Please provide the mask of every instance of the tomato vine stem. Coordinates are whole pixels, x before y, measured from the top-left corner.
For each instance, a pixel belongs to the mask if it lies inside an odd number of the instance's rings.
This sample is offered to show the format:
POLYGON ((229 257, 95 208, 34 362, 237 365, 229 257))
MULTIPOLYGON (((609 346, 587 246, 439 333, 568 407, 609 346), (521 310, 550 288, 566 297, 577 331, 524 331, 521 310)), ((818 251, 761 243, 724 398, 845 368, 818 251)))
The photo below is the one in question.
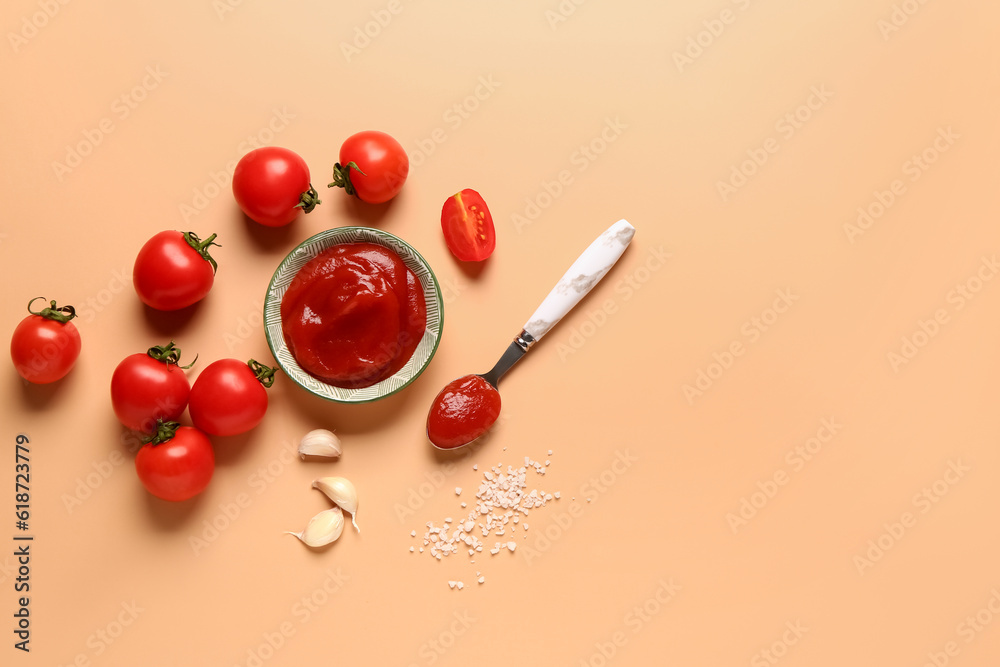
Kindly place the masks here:
POLYGON ((274 381, 275 374, 278 370, 278 367, 270 367, 259 362, 251 358, 248 362, 250 369, 265 388, 270 388, 274 381))
POLYGON ((181 352, 180 348, 176 347, 173 340, 162 346, 153 346, 147 350, 147 354, 153 359, 169 365, 173 364, 184 370, 190 369, 197 362, 198 354, 191 363, 186 366, 180 366, 179 363, 181 352))
POLYGON ((210 263, 213 269, 213 274, 217 272, 218 267, 217 263, 209 253, 209 247, 214 246, 221 247, 221 245, 214 242, 217 234, 213 233, 208 238, 203 241, 193 232, 183 232, 182 235, 186 242, 204 259, 210 263))
POLYGON ((54 299, 50 301, 50 306, 36 312, 31 309, 32 305, 35 301, 40 299, 44 301, 45 297, 37 297, 29 301, 27 308, 29 313, 43 317, 57 322, 64 323, 68 322, 77 316, 75 310, 72 306, 65 306, 59 307, 54 299))
POLYGON ((358 166, 354 161, 350 161, 346 166, 342 166, 339 162, 335 164, 333 170, 333 181, 326 187, 343 187, 348 195, 356 195, 356 191, 350 179, 350 170, 353 169, 363 175, 368 176, 358 166))
POLYGON ((142 443, 154 446, 167 442, 175 436, 177 430, 180 426, 180 422, 170 421, 166 422, 161 419, 157 419, 156 429, 154 433, 143 440, 142 443))
POLYGON ((314 210, 317 205, 322 203, 316 190, 310 182, 309 189, 301 194, 299 203, 294 207, 298 208, 302 208, 303 212, 307 214, 314 210))

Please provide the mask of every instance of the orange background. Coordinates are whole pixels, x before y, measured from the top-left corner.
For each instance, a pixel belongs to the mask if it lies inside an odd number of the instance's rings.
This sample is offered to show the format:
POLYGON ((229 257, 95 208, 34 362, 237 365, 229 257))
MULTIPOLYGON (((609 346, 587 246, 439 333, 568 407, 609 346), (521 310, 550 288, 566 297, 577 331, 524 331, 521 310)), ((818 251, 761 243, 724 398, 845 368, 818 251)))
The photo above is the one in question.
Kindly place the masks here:
POLYGON ((24 386, 9 365, 1 388, 3 436, 0 610, 3 664, 252 665, 270 636, 265 665, 603 665, 986 665, 1000 658, 997 550, 1000 281, 993 280, 997 251, 999 8, 979 1, 899 1, 611 3, 264 2, 97 3, 18 0, 4 4, 3 90, 2 331, 12 332, 30 298, 41 295, 77 306, 84 351, 73 373, 55 386, 24 386), (275 265, 301 240, 327 227, 370 224, 402 236, 426 256, 447 290, 443 343, 428 370, 403 393, 372 405, 346 406, 324 403, 279 377, 266 421, 248 436, 217 441, 217 477, 198 500, 170 507, 142 490, 108 399, 109 376, 120 358, 173 337, 197 367, 226 356, 270 360, 259 318, 264 291, 275 265), (637 226, 635 242, 612 273, 502 384, 505 419, 488 442, 456 463, 432 452, 422 433, 427 407, 440 387, 455 376, 487 370, 566 267, 601 230, 622 216, 637 226), (287 228, 270 231, 246 222, 230 197, 227 172, 255 137, 299 151, 322 186, 345 137, 366 128, 395 135, 411 155, 411 175, 397 201, 374 209, 322 188, 323 205, 287 228), (459 513, 455 485, 469 501, 484 468, 527 456, 553 461, 539 485, 564 497, 536 513, 517 553, 439 561, 409 551, 411 530, 459 513), (135 255, 146 239, 165 228, 219 234, 217 283, 203 304, 173 317, 144 310, 127 281, 135 255), (438 221, 443 199, 466 186, 479 190, 490 204, 499 237, 496 253, 477 276, 460 269, 444 246, 438 221), (14 437, 22 431, 32 438, 31 654, 14 650, 14 437), (288 535, 329 503, 308 484, 322 474, 347 476, 359 488, 361 535, 348 530, 332 548, 313 553, 288 535), (336 463, 282 463, 282 453, 317 426, 338 431, 345 453, 336 463), (197 554, 190 538, 212 536, 211 521, 225 527, 197 554), (310 595, 325 603, 302 612, 310 595))

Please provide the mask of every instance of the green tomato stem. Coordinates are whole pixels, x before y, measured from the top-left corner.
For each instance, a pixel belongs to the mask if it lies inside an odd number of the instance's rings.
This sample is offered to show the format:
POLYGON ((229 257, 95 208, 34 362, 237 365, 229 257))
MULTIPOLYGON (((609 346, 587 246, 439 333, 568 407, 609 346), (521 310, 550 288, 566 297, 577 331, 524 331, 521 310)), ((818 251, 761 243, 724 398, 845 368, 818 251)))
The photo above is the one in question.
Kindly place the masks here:
POLYGON ((27 308, 29 313, 43 317, 57 322, 64 323, 68 322, 77 316, 75 310, 72 306, 65 306, 59 307, 55 300, 50 301, 50 306, 36 312, 31 309, 33 302, 40 299, 44 301, 45 297, 37 297, 29 301, 27 308))
POLYGON ((278 371, 278 367, 270 367, 260 363, 253 359, 249 359, 248 365, 255 376, 265 388, 270 388, 274 381, 274 374, 278 371))
POLYGON ((147 350, 147 355, 155 360, 169 365, 173 364, 184 370, 190 369, 198 359, 198 354, 191 363, 186 366, 180 366, 179 362, 181 350, 175 346, 172 340, 164 346, 153 346, 147 350))
POLYGON ((155 432, 141 442, 155 446, 167 442, 175 436, 177 430, 180 426, 180 422, 165 422, 158 418, 155 432))
POLYGON ((301 194, 299 203, 294 207, 302 208, 303 212, 307 214, 311 212, 318 204, 322 203, 316 190, 310 182, 308 191, 301 194))
POLYGON ((209 247, 214 246, 221 247, 221 245, 214 242, 217 234, 213 233, 208 238, 203 241, 193 232, 183 232, 182 235, 186 242, 204 259, 210 263, 213 269, 213 274, 217 272, 218 267, 217 263, 209 253, 209 247))
POLYGON ((367 176, 358 166, 354 161, 350 161, 346 166, 342 166, 339 162, 335 164, 333 170, 333 181, 327 187, 343 187, 348 195, 357 195, 356 190, 353 185, 350 178, 350 170, 353 169, 363 175, 367 176))

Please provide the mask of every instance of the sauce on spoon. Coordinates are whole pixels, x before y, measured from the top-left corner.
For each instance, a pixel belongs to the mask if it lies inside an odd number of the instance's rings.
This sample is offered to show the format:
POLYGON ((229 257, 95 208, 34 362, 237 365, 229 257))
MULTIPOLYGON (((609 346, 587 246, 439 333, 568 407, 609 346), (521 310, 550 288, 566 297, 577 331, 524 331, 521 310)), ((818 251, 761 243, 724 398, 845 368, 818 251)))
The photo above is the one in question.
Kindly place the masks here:
POLYGON ((467 375, 452 381, 439 393, 431 407, 427 420, 427 435, 432 444, 441 449, 453 449, 468 443, 484 434, 498 418, 501 410, 501 401, 499 391, 479 375, 467 375))

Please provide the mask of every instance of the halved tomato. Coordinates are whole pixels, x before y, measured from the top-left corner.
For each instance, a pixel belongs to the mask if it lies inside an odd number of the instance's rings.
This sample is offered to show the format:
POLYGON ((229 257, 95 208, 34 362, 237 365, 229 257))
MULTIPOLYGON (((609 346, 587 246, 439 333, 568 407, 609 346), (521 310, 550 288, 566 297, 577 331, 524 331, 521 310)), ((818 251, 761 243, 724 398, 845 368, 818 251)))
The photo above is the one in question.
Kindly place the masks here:
POLYGON ((479 193, 471 189, 465 189, 446 200, 443 207, 441 221, 445 239, 449 249, 456 258, 463 261, 481 261, 486 259, 493 253, 496 243, 496 235, 493 220, 485 201, 479 193))

